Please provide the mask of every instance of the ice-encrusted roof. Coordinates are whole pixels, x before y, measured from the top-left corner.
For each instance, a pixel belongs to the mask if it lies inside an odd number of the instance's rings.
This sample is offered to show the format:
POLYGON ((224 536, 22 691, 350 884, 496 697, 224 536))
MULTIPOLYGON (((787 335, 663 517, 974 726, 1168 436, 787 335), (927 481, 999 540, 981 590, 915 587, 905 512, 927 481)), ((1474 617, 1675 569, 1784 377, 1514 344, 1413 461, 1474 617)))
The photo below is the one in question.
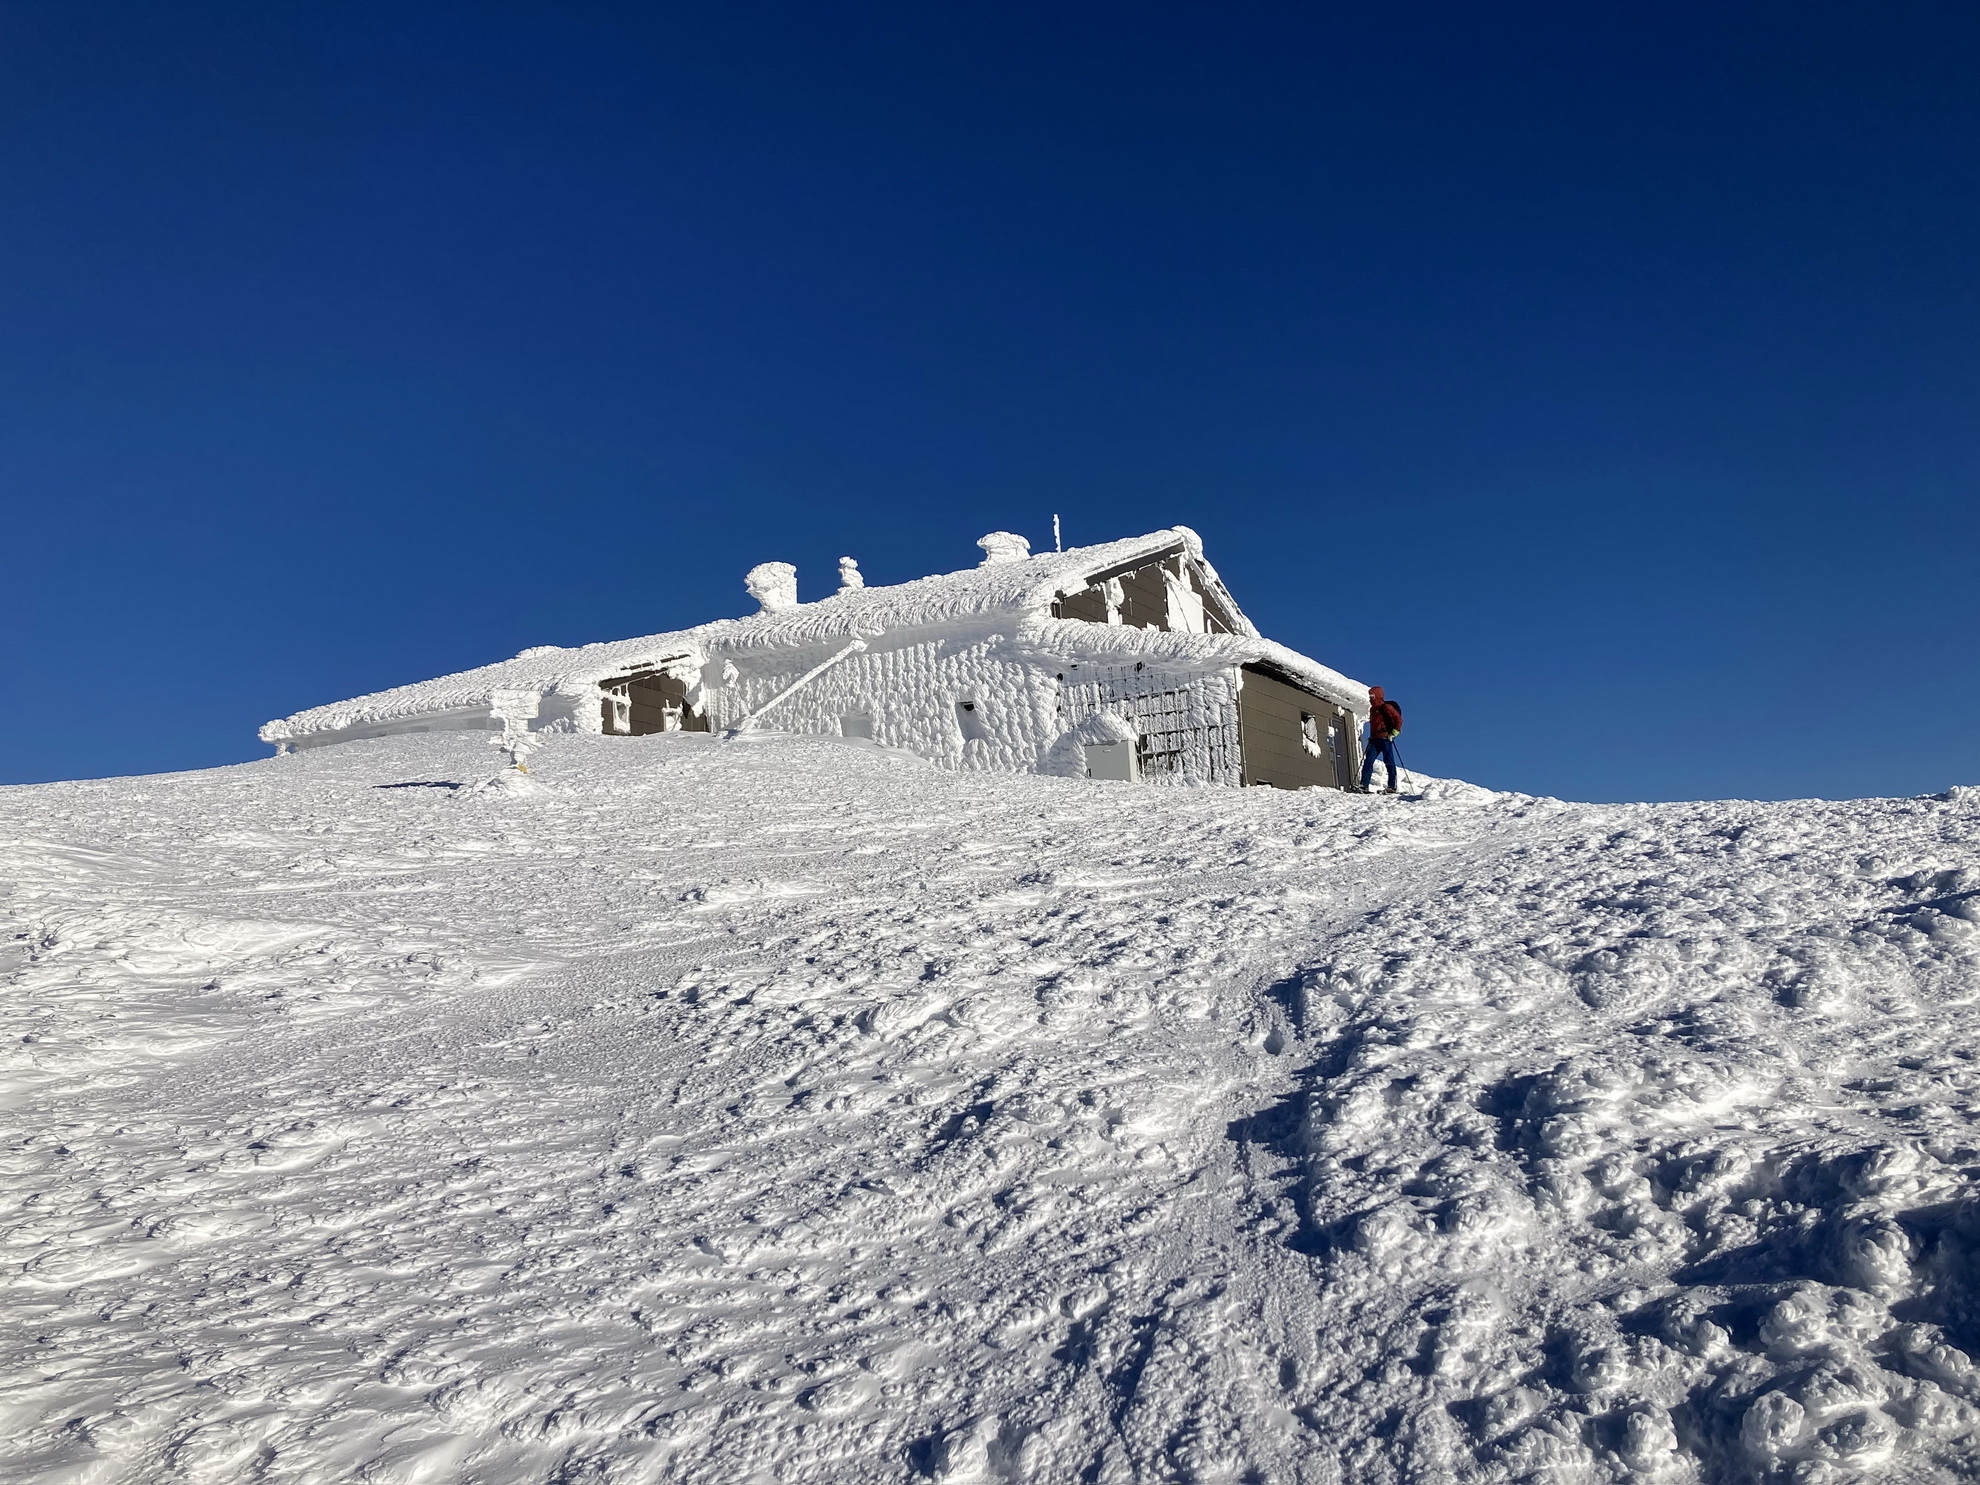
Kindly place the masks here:
POLYGON ((515 658, 306 710, 265 725, 261 736, 271 741, 384 724, 420 716, 486 708, 494 691, 514 689, 549 694, 583 694, 603 681, 665 663, 796 650, 903 631, 933 629, 997 617, 1017 618, 1021 649, 1043 658, 1118 660, 1155 659, 1186 667, 1266 662, 1301 677, 1335 699, 1365 709, 1365 688, 1318 663, 1258 636, 1207 565, 1195 531, 1178 526, 1118 541, 1001 561, 893 585, 851 589, 780 611, 709 622, 688 629, 569 648, 542 645, 515 658), (1084 589, 1092 579, 1181 549, 1199 562, 1244 633, 1232 635, 1191 635, 1050 619, 1050 606, 1057 597, 1084 589))

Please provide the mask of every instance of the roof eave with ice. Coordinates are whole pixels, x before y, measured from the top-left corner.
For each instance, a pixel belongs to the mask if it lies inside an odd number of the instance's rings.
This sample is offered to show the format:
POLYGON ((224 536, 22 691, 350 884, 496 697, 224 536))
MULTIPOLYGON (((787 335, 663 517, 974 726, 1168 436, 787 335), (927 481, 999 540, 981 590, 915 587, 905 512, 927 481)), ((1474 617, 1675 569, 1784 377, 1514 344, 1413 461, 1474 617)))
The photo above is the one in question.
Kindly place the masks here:
POLYGON ((1054 654, 1083 641, 1095 654, 1133 648, 1137 659, 1154 649, 1181 664, 1217 665, 1270 660, 1324 688, 1353 685, 1329 669, 1259 637, 1203 558, 1201 540, 1192 529, 1178 526, 1119 541, 999 562, 888 586, 852 589, 781 611, 715 621, 684 630, 566 649, 540 647, 510 660, 309 709, 265 725, 260 735, 271 742, 379 726, 486 707, 497 689, 533 690, 544 696, 594 697, 599 684, 642 671, 703 664, 712 656, 745 656, 825 646, 854 638, 961 629, 1015 619, 1026 631, 1042 624, 1070 636, 1048 646, 1054 654), (1196 561, 1243 633, 1229 636, 1183 635, 1049 619, 1051 606, 1060 596, 1082 591, 1093 579, 1133 569, 1178 551, 1196 561))
POLYGON ((1255 635, 1178 633, 1069 620, 1046 619, 1025 624, 1017 636, 1018 653, 1045 665, 1122 665, 1140 662, 1171 672, 1195 672, 1256 666, 1275 672, 1358 715, 1366 715, 1368 687, 1288 647, 1255 635))

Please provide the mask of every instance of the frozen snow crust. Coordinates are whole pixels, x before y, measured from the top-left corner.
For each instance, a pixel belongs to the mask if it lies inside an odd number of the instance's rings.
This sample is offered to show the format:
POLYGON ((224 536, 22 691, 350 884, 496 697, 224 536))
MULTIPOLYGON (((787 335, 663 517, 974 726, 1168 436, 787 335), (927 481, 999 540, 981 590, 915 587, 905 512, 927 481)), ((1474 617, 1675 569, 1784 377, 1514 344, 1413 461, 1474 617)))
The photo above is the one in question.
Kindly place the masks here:
POLYGON ((1842 803, 1585 806, 1437 784, 1423 801, 956 774, 853 741, 642 737, 550 736, 530 764, 538 793, 467 792, 493 764, 479 737, 390 738, 201 773, 0 790, 7 1110, 2 1476, 11 1482, 857 1482, 1948 1481, 1980 1477, 1980 1126, 1979 793, 1842 803))

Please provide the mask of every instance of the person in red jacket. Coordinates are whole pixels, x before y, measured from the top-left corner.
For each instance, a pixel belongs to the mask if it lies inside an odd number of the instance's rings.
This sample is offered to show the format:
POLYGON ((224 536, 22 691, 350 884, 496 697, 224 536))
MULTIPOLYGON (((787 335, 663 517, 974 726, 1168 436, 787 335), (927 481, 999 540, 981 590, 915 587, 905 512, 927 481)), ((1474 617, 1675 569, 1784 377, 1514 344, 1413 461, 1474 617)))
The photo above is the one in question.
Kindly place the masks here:
POLYGON ((1369 691, 1370 706, 1367 737, 1359 792, 1369 792, 1376 758, 1380 757, 1386 765, 1388 782, 1385 793, 1397 794, 1398 763, 1394 740, 1402 729, 1402 714, 1399 706, 1386 698, 1382 686, 1372 686, 1369 691))

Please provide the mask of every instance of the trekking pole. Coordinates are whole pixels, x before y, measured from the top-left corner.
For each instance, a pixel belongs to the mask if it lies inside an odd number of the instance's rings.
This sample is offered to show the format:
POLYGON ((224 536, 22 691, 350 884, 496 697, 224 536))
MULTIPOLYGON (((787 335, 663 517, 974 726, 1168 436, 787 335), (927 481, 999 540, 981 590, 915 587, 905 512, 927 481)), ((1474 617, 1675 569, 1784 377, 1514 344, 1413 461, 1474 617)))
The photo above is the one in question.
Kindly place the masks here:
MULTIPOLYGON (((1391 738, 1391 746, 1394 750, 1399 773, 1407 777, 1410 772, 1402 758, 1399 747, 1395 745, 1394 740, 1391 738)), ((1413 787, 1418 794, 1423 792, 1421 785, 1420 776, 1418 776, 1418 781, 1413 787)))

